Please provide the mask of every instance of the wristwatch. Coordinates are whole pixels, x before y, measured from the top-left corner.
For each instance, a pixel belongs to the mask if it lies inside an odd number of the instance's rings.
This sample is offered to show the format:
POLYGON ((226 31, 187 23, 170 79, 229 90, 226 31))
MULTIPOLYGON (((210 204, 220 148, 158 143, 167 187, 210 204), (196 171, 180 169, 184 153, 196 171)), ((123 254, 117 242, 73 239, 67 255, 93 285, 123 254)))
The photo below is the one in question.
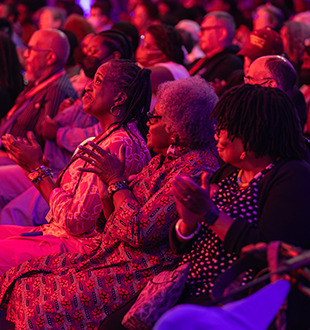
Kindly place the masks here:
POLYGON ((219 218, 220 212, 216 206, 208 212, 204 217, 204 221, 208 224, 210 225, 214 224, 217 219, 219 218))

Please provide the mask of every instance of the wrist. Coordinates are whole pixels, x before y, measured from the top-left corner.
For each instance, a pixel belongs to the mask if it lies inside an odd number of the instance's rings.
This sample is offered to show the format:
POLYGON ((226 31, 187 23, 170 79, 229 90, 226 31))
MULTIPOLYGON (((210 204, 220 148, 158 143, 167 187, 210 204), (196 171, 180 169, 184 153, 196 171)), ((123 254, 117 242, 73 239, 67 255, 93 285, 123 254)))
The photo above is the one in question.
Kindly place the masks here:
POLYGON ((175 226, 175 228, 177 235, 180 239, 185 241, 187 240, 191 240, 199 231, 201 227, 200 223, 199 222, 194 226, 188 226, 188 225, 184 223, 183 219, 182 218, 178 220, 175 226))
POLYGON ((112 178, 108 181, 108 186, 109 186, 116 183, 117 182, 126 182, 125 177, 123 176, 120 176, 112 178))
POLYGON ((203 215, 203 218, 204 222, 208 224, 208 225, 212 225, 216 222, 220 215, 220 212, 218 208, 213 203, 213 208, 212 208, 207 212, 203 215))

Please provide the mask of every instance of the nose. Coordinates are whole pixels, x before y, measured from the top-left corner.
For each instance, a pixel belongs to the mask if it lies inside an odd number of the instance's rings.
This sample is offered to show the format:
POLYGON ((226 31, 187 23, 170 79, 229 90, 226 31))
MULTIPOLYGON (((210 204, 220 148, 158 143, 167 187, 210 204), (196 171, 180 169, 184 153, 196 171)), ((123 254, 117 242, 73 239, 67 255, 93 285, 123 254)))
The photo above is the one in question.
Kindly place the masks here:
POLYGON ((219 140, 219 138, 217 132, 216 134, 215 132, 214 137, 217 143, 219 140))
POLYGON ((92 91, 92 85, 94 80, 93 80, 88 84, 86 85, 85 90, 86 92, 91 91, 92 91))
POLYGON ((151 125, 149 121, 149 119, 146 124, 149 128, 151 125))

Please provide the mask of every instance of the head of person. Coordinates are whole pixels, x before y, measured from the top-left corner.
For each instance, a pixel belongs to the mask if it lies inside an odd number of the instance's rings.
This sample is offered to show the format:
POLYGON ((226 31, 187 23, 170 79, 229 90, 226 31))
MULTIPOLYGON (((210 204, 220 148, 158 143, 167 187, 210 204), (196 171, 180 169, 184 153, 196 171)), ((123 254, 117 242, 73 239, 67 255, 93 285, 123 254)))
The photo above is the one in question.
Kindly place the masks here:
POLYGON ((51 28, 58 29, 62 27, 65 21, 66 17, 66 12, 62 8, 52 7, 46 7, 44 8, 43 8, 39 17, 39 20, 38 25, 40 29, 46 29, 51 28))
POLYGON ((138 30, 140 35, 144 34, 145 30, 157 20, 159 16, 159 14, 157 6, 150 1, 146 0, 141 3, 142 4, 137 4, 133 11, 131 15, 131 23, 135 25, 138 30))
POLYGON ((157 153, 165 154, 170 144, 178 145, 195 149, 204 149, 214 145, 214 121, 210 119, 211 113, 218 99, 214 89, 201 77, 196 76, 194 77, 180 79, 163 83, 159 86, 157 94, 157 101, 153 113, 149 115, 149 132, 147 136, 147 147, 157 153))
POLYGON ((253 16, 253 30, 256 30, 264 28, 269 27, 279 32, 283 24, 284 20, 284 15, 282 11, 278 8, 268 3, 269 4, 258 6, 253 16))
POLYGON ((137 29, 132 23, 124 21, 118 21, 120 22, 116 22, 112 27, 113 30, 116 30, 125 33, 131 42, 132 44, 134 54, 135 53, 138 47, 139 43, 139 33, 137 29))
POLYGON ((69 56, 66 63, 66 66, 74 66, 76 63, 74 54, 78 46, 78 43, 76 35, 71 31, 69 30, 63 29, 59 29, 67 36, 70 46, 70 51, 69 56))
POLYGON ((95 33, 95 31, 91 25, 83 16, 76 14, 71 14, 67 19, 64 24, 63 28, 71 31, 76 34, 78 41, 79 45, 80 44, 84 37, 89 34, 91 33, 95 33))
POLYGON ((131 59, 133 55, 133 52, 131 43, 127 36, 123 33, 119 31, 113 30, 108 30, 99 33, 92 38, 88 45, 87 50, 87 56, 83 60, 81 64, 87 77, 93 78, 96 71, 99 66, 104 63, 112 59, 131 59))
POLYGON ((304 44, 305 39, 310 38, 310 27, 307 23, 291 21, 286 21, 283 26, 281 30, 281 36, 283 41, 284 47, 284 51, 287 56, 292 63, 297 66, 301 65, 303 60, 304 52, 305 47, 304 44))
POLYGON ((51 73, 56 69, 65 65, 69 56, 70 50, 70 45, 67 36, 62 31, 54 29, 43 29, 35 32, 30 39, 27 47, 23 55, 25 57, 26 67, 26 79, 29 81, 36 81, 51 73))
POLYGON ((86 112, 94 116, 100 120, 111 117, 121 125, 125 126, 131 122, 137 122, 138 127, 143 135, 145 129, 146 113, 149 111, 151 96, 150 70, 142 69, 131 61, 120 59, 113 59, 101 65, 97 70, 93 80, 85 89, 86 91, 82 99, 83 103, 83 107, 86 112))
POLYGON ((144 66, 151 66, 157 63, 170 61, 175 62, 181 64, 183 63, 184 55, 182 47, 183 45, 183 41, 181 36, 175 28, 171 26, 158 24, 159 25, 151 25, 147 30, 145 34, 141 39, 140 44, 137 50, 136 55, 137 61, 144 66))
POLYGON ((211 117, 218 121, 215 135, 219 156, 226 162, 240 168, 245 168, 249 162, 256 163, 260 158, 267 157, 274 161, 280 159, 303 159, 306 150, 299 119, 293 103, 286 93, 277 88, 264 87, 257 85, 243 84, 245 85, 234 87, 225 93, 215 107, 211 117), (243 154, 244 157, 239 157, 243 154))
POLYGON ((15 45, 9 36, 2 32, 0 32, 0 86, 8 91, 13 97, 15 99, 20 92, 22 91, 23 87, 23 79, 21 73, 21 68, 16 51, 15 45))
POLYGON ((110 18, 110 13, 112 9, 112 5, 110 1, 108 0, 102 0, 99 2, 95 2, 92 6, 90 12, 90 16, 88 19, 88 21, 97 32, 100 32, 105 25, 109 22, 110 18))
POLYGON ((246 41, 245 47, 242 48, 237 54, 244 56, 244 72, 246 76, 249 69, 250 64, 256 59, 263 56, 272 55, 282 55, 284 50, 281 36, 275 31, 270 28, 262 28, 264 29, 255 30, 251 32, 246 41))
POLYGON ((310 38, 305 40, 305 49, 303 61, 303 64, 302 64, 299 76, 303 84, 310 85, 310 38))
POLYGON ((266 87, 279 88, 291 97, 295 83, 296 83, 297 75, 295 70, 291 63, 285 58, 280 56, 275 55, 273 56, 264 56, 257 59, 250 65, 249 69, 248 74, 245 78, 245 82, 253 85, 257 84, 266 87))
POLYGON ((201 24, 201 28, 199 33, 200 43, 200 47, 203 52, 207 54, 214 53, 214 55, 232 44, 235 34, 236 27, 234 19, 230 14, 226 12, 219 11, 217 12, 212 12, 206 15, 202 23, 201 24))
POLYGON ((18 12, 15 5, 10 4, 6 3, 0 3, 0 17, 8 19, 11 23, 16 22, 18 14, 18 12))

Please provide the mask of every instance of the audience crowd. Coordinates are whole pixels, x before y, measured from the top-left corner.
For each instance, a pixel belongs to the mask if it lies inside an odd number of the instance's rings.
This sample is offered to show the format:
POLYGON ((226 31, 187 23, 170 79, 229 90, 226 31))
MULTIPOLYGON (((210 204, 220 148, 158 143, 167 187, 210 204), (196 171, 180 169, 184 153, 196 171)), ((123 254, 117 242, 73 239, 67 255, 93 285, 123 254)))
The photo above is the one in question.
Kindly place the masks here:
MULTIPOLYGON (((310 249, 310 217, 307 204, 310 198, 310 0, 93 0, 88 17, 74 0, 0 0, 0 329, 139 329, 138 325, 121 322, 129 309, 135 306, 140 293, 155 276, 188 264, 190 268, 184 289, 179 291, 174 305, 185 305, 158 324, 158 329, 191 327, 191 320, 200 317, 203 310, 192 306, 210 304, 214 284, 240 257, 247 246, 278 240, 302 249, 310 249), (179 316, 182 309, 191 317, 183 322, 179 316)), ((282 306, 282 318, 273 314, 269 329, 291 329, 306 330, 310 328, 310 298, 294 286, 282 306)), ((244 273, 240 286, 245 285, 261 274, 262 268, 258 266, 244 273)), ((207 329, 195 321, 195 330, 207 329)))

